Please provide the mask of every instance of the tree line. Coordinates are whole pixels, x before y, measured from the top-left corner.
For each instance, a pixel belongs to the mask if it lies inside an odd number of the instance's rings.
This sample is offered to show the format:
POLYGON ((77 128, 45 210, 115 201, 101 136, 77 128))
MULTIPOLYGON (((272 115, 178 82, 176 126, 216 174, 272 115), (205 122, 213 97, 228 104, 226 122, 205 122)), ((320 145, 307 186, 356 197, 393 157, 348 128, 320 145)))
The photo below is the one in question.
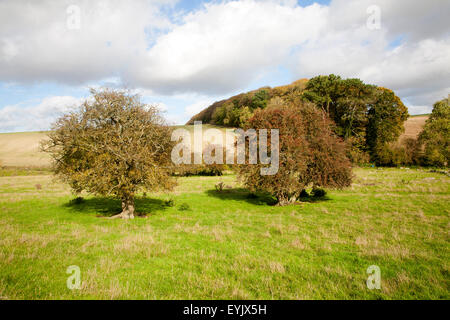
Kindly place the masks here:
POLYGON ((286 86, 271 88, 264 88, 234 97, 216 104, 209 121, 214 124, 233 127, 244 127, 257 110, 265 109, 269 106, 281 106, 300 100, 312 102, 333 121, 334 131, 337 135, 345 140, 349 147, 348 156, 353 164, 365 164, 370 162, 383 166, 416 165, 426 165, 445 166, 449 161, 442 150, 437 151, 437 145, 442 146, 449 140, 446 131, 446 107, 448 111, 448 99, 437 102, 434 106, 433 114, 439 112, 439 116, 432 115, 425 128, 438 126, 443 130, 433 130, 440 133, 439 144, 429 141, 437 138, 436 134, 426 133, 431 129, 426 129, 418 139, 408 139, 398 142, 399 137, 404 131, 404 123, 409 117, 408 110, 399 97, 390 89, 365 83, 359 79, 343 79, 339 76, 333 74, 325 76, 318 76, 308 80, 303 79, 286 86), (436 122, 436 116, 441 120, 436 122))

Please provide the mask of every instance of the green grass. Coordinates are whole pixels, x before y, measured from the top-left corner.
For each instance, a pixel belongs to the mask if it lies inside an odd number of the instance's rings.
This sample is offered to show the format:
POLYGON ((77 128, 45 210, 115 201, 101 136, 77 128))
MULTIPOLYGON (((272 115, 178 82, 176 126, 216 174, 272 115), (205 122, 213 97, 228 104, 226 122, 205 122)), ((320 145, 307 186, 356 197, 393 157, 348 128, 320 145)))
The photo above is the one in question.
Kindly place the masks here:
POLYGON ((330 191, 326 200, 284 207, 268 206, 263 198, 253 198, 235 182, 235 176, 179 178, 179 186, 172 194, 153 194, 137 200, 137 210, 147 214, 147 218, 139 218, 129 221, 104 219, 121 210, 117 200, 91 197, 78 205, 70 201, 73 197, 67 187, 55 181, 49 175, 11 176, 0 177, 0 298, 8 299, 229 299, 449 299, 449 219, 450 177, 424 170, 378 169, 355 169, 356 176, 352 187, 341 191, 330 191), (66 268, 75 264, 81 268, 81 289, 72 291, 66 288, 66 268), (381 290, 369 290, 366 286, 366 270, 371 264, 381 267, 381 290), (220 180, 234 188, 220 193, 215 191, 214 186, 220 180), (179 210, 183 202, 189 206, 190 210, 179 210), (166 205, 167 199, 174 199, 175 206, 166 205))

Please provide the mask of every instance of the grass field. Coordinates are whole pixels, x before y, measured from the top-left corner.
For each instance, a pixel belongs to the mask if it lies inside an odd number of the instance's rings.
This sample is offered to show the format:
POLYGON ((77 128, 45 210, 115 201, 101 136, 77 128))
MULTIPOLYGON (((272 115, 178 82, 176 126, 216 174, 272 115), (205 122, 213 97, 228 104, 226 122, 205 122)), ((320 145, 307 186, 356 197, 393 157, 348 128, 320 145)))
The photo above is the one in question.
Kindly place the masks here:
POLYGON ((121 210, 117 200, 88 197, 81 203, 75 204, 68 188, 52 179, 45 171, 34 171, 29 176, 26 171, 9 171, 0 178, 0 298, 5 299, 89 299, 93 298, 114 299, 134 298, 141 299, 415 299, 449 299, 449 222, 450 178, 443 174, 417 169, 358 169, 352 187, 345 190, 329 192, 328 199, 284 207, 268 206, 262 198, 253 198, 235 182, 235 176, 179 178, 179 185, 173 194, 152 194, 138 200, 136 209, 148 216, 129 221, 104 219, 121 210), (81 289, 72 291, 66 288, 66 268, 72 265, 80 266, 81 273, 81 289), (366 286, 366 268, 375 264, 381 268, 381 290, 369 290, 366 286), (214 184, 223 181, 234 188, 221 193, 214 191, 214 184), (174 199, 175 206, 166 206, 167 199, 174 199), (191 209, 180 210, 185 202, 191 209))
POLYGON ((50 165, 50 159, 47 154, 40 152, 39 147, 40 141, 46 138, 47 134, 44 132, 26 132, 22 133, 0 133, 0 163, 5 166, 24 167, 45 167, 50 165))

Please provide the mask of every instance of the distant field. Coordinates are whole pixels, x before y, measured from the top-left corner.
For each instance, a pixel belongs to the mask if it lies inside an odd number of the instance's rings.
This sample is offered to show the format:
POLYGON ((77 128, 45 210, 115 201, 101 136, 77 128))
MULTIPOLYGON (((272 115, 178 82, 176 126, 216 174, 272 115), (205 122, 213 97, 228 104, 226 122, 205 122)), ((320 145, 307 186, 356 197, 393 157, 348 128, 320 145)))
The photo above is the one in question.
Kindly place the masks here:
MULTIPOLYGON (((50 158, 47 154, 40 152, 39 147, 40 140, 46 139, 48 133, 44 132, 25 132, 23 133, 0 133, 0 162, 3 166, 12 167, 44 168, 50 166, 50 158)), ((205 124, 207 125, 203 125, 203 132, 212 128, 220 130, 225 136, 226 128, 205 124)), ((191 134, 191 141, 193 145, 193 126, 181 125, 174 128, 183 128, 188 130, 191 134)), ((222 143, 225 143, 225 139, 222 143)))
MULTIPOLYGON (((0 133, 0 161, 5 166, 28 167, 37 168, 50 166, 49 156, 39 151, 39 142, 47 137, 45 132, 27 132, 25 133, 0 133)), ((417 137, 424 125, 428 115, 411 116, 405 123, 405 133, 399 138, 401 139, 409 137, 417 137)), ((226 128, 209 125, 203 125, 203 131, 212 128, 218 129, 225 133, 226 128)), ((188 130, 193 134, 193 126, 182 125, 175 128, 184 128, 188 130)))
POLYGON ((39 142, 47 137, 45 132, 26 132, 24 133, 0 133, 0 162, 5 166, 30 167, 44 167, 49 166, 49 156, 39 151, 39 142))

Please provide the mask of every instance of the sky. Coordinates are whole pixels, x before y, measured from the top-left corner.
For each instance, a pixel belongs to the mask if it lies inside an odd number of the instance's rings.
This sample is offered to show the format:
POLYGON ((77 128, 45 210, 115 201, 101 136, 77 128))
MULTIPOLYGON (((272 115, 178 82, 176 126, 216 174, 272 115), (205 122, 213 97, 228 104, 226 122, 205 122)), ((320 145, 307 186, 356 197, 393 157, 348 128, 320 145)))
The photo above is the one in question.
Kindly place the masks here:
POLYGON ((89 95, 89 89, 102 87, 125 88, 140 94, 145 103, 158 105, 171 124, 181 124, 213 102, 235 94, 263 87, 288 84, 298 79, 334 73, 344 78, 359 78, 365 82, 393 89, 413 114, 430 113, 433 103, 446 97, 450 92, 450 25, 448 21, 450 1, 440 0, 332 0, 328 1, 292 0, 179 1, 175 0, 59 0, 0 0, 0 132, 14 132, 48 130, 55 119, 80 105, 89 95))

